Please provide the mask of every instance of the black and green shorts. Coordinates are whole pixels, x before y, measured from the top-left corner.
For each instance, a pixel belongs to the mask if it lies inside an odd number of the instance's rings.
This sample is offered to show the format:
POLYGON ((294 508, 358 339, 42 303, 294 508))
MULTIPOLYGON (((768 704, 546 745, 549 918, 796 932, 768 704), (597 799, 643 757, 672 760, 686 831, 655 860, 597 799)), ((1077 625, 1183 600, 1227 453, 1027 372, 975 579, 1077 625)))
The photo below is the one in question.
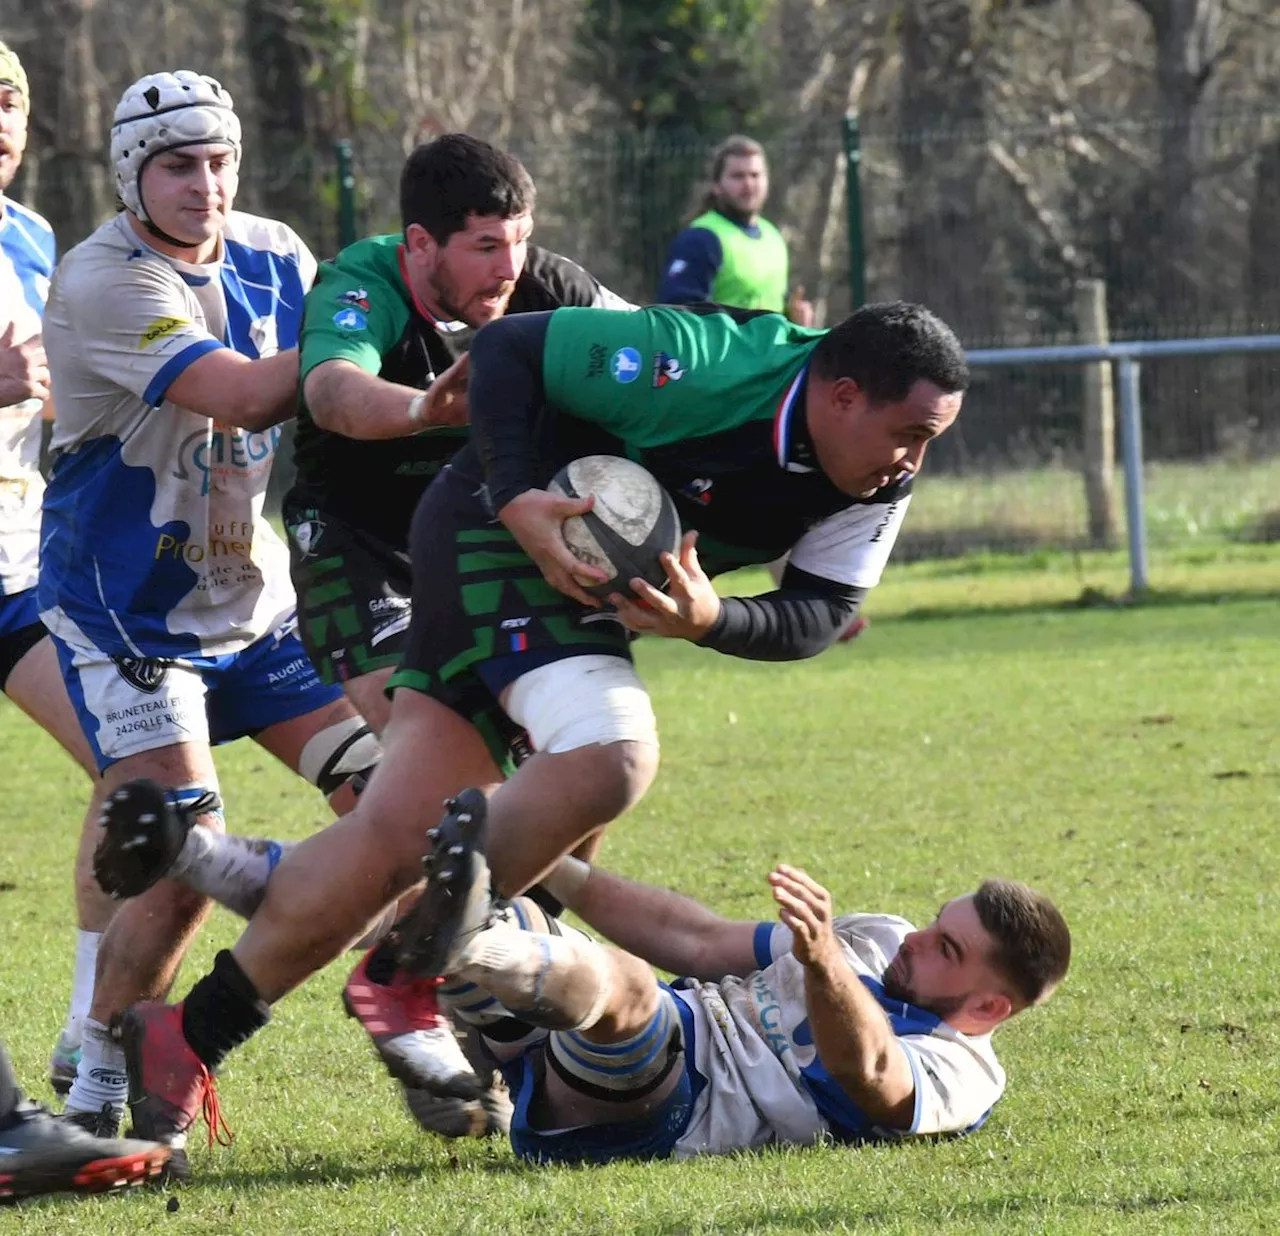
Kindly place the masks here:
POLYGON ((628 633, 612 614, 584 606, 555 590, 487 506, 479 462, 469 445, 431 483, 416 509, 410 536, 412 571, 412 615, 404 657, 387 689, 409 688, 431 695, 474 723, 500 761, 520 731, 501 709, 497 698, 512 681, 542 665, 584 653, 630 657, 628 633))
POLYGON ((406 646, 410 621, 410 569, 408 552, 332 513, 305 491, 291 490, 284 499, 282 513, 290 548, 291 576, 298 598, 299 634, 317 671, 326 683, 338 683, 399 664, 406 646))

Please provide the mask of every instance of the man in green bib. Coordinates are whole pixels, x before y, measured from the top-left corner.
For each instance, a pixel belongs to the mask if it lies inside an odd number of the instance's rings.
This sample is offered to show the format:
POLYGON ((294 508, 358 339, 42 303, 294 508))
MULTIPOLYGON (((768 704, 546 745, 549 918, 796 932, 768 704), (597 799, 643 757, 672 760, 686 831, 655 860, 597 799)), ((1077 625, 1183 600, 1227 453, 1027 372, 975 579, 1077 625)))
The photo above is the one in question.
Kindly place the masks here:
POLYGON ((760 214, 770 186, 763 147, 750 137, 734 136, 723 142, 713 154, 709 188, 702 202, 702 210, 674 239, 656 301, 667 304, 689 304, 708 301, 737 308, 783 312, 799 326, 813 325, 813 308, 798 288, 788 296, 788 252, 780 231, 760 214))

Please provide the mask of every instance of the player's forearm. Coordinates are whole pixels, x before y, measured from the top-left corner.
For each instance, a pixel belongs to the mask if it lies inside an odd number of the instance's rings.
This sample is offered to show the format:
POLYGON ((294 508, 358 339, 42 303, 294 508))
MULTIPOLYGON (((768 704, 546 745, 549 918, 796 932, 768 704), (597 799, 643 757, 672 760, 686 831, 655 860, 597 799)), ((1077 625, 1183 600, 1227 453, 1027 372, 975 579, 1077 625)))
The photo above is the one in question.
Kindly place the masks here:
POLYGON ((542 882, 587 924, 617 945, 669 973, 713 980, 731 973, 745 973, 755 966, 752 944, 756 924, 736 923, 721 917, 695 901, 674 891, 630 881, 597 868, 589 868, 585 881, 574 886, 551 879, 542 882))
POLYGON ((805 966, 805 991, 810 1027, 819 1059, 841 1088, 873 1121, 895 1127, 909 1128, 913 1108, 914 1080, 903 1049, 878 1003, 841 956, 835 954, 828 960, 805 966))
POLYGON ((816 655, 830 646, 855 618, 866 589, 799 582, 792 567, 786 588, 752 598, 724 598, 713 627, 697 642, 701 646, 744 659, 771 661, 800 660, 816 655))
POLYGON ((482 328, 472 343, 469 395, 472 436, 485 469, 491 500, 496 511, 524 492, 539 485, 533 423, 546 402, 541 360, 551 313, 530 313, 501 318, 482 328))
POLYGON ((166 391, 166 397, 179 407, 222 423, 254 432, 261 432, 290 418, 296 410, 298 352, 293 348, 265 358, 250 359, 227 348, 217 348, 199 358, 175 378, 166 391))
POLYGON ((347 361, 328 361, 311 370, 303 382, 304 397, 312 418, 321 429, 357 440, 384 440, 411 436, 423 430, 421 401, 415 406, 414 400, 423 393, 413 388, 386 381, 347 361))

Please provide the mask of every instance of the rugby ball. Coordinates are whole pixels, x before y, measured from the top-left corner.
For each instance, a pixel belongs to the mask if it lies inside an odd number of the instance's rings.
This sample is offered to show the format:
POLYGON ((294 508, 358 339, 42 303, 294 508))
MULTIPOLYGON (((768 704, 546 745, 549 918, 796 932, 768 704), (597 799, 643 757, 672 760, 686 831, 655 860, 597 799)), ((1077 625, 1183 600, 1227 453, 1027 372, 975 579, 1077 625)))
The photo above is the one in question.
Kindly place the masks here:
POLYGON ((574 498, 595 497, 595 505, 589 513, 564 520, 563 539, 577 558, 608 573, 607 582, 583 587, 590 593, 603 599, 614 593, 635 597, 628 582, 637 576, 659 589, 669 581, 658 557, 664 551, 678 556, 682 527, 672 498, 645 468, 627 459, 608 455, 592 455, 573 460, 558 472, 548 486, 550 492, 574 498))

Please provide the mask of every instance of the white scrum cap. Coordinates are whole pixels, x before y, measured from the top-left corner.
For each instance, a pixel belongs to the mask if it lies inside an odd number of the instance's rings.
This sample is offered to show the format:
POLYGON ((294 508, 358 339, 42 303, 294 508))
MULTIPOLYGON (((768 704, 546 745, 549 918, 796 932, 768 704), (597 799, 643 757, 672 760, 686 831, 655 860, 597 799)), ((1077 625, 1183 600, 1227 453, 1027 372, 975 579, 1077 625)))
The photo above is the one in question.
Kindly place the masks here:
POLYGON ((233 147, 238 161, 241 149, 241 127, 230 95, 215 78, 188 70, 145 75, 126 90, 116 109, 112 128, 111 157, 119 196, 127 209, 144 221, 148 218, 138 189, 143 168, 151 158, 165 151, 196 145, 219 143, 233 147))

